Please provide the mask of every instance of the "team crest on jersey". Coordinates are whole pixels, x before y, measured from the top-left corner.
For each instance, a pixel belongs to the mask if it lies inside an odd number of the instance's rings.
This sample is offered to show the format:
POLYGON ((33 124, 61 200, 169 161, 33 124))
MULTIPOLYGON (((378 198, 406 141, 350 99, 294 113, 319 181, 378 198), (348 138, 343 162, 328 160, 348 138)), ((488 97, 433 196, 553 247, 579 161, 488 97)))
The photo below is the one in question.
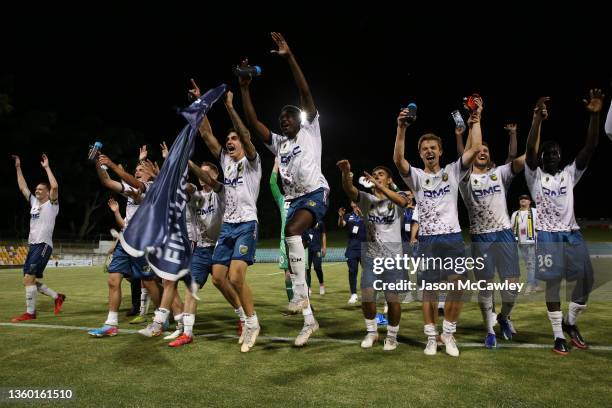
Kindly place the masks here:
POLYGON ((311 200, 310 199, 307 203, 309 206, 314 207, 317 205, 315 201, 311 200))
POLYGON ((393 203, 389 202, 387 205, 388 211, 391 211, 393 208, 393 203))
POLYGON ((491 180, 496 181, 497 181, 498 178, 496 174, 491 174, 490 176, 491 180))
POLYGON ((240 162, 237 167, 237 171, 239 175, 242 171, 244 166, 243 167, 243 162, 240 162))
POLYGON ((429 184, 430 183, 430 179, 426 179, 426 180, 425 184, 429 184))
POLYGON ((549 177, 547 176, 545 180, 547 183, 549 181, 549 177))
POLYGON ((564 181, 564 177, 561 177, 561 180, 559 181, 563 182, 564 181))
POLYGON ((449 181, 448 180, 448 174, 444 173, 442 176, 442 180, 445 182, 449 181))
POLYGON ((478 179, 473 179, 473 182, 476 186, 478 183, 478 179))
POLYGON ((244 245, 240 245, 239 250, 240 254, 245 255, 248 253, 248 248, 249 250, 248 246, 244 245))

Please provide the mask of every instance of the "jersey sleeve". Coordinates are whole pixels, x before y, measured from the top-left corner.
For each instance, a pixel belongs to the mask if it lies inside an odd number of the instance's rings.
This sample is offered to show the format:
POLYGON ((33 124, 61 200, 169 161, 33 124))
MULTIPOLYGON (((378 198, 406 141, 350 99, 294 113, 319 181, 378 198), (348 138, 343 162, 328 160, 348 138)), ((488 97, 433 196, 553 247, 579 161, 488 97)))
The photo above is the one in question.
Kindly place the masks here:
POLYGON ((464 168, 462 157, 459 157, 456 161, 446 166, 446 170, 453 179, 459 184, 462 180, 466 178, 470 171, 470 167, 464 168))
POLYGON ((572 178, 574 187, 577 184, 584 173, 586 169, 586 167, 583 169, 578 169, 576 165, 576 161, 574 160, 571 164, 567 165, 564 169, 564 172, 568 173, 572 178))
POLYGON ((317 111, 312 121, 308 121, 308 119, 304 120, 304 121, 301 125, 302 128, 306 130, 310 136, 320 139, 321 137, 320 127, 319 122, 319 115, 318 111, 317 111))
POLYGON ((372 204, 376 199, 376 197, 368 193, 361 191, 359 191, 359 196, 357 202, 357 204, 360 209, 364 215, 364 217, 368 215, 372 204))
POLYGON ((512 162, 508 163, 498 167, 498 169, 502 183, 507 190, 515 175, 513 171, 512 170, 512 162))
POLYGON ((538 176, 538 172, 540 171, 539 167, 534 170, 529 167, 526 163, 524 171, 526 183, 530 192, 532 197, 535 198, 535 193, 534 189, 538 176))
POLYGON ((407 175, 400 174, 402 178, 409 188, 415 193, 420 190, 420 182, 422 175, 423 171, 420 169, 413 167, 415 166, 410 165, 409 171, 407 175))
POLYGON ((279 146, 282 136, 277 134, 273 132, 271 132, 271 139, 269 144, 265 144, 268 149, 276 156, 278 155, 279 146))
POLYGON ((29 199, 30 207, 37 205, 37 201, 36 197, 32 194, 30 194, 29 199))

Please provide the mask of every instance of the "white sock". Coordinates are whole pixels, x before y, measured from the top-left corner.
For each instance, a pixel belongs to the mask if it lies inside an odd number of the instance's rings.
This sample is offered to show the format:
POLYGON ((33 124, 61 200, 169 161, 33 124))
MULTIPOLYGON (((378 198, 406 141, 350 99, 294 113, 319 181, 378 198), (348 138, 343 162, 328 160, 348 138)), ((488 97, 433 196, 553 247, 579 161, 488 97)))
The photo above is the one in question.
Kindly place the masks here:
POLYGON ((399 331, 399 324, 396 326, 387 325, 387 337, 397 338, 397 335, 399 331))
POLYGON ((182 327, 183 329, 183 319, 184 315, 185 314, 181 313, 177 315, 174 315, 174 320, 176 324, 176 328, 180 330, 182 327))
POLYGON ((312 309, 311 308, 309 304, 308 307, 302 310, 303 318, 304 316, 304 321, 306 325, 314 324, 315 322, 312 309))
POLYGON ((164 323, 167 321, 170 311, 167 309, 163 308, 159 308, 155 311, 153 323, 163 327, 164 323))
POLYGON ((308 296, 308 290, 306 286, 305 273, 305 250, 303 246, 301 236, 296 235, 294 236, 286 237, 285 239, 288 249, 288 256, 291 268, 294 295, 302 298, 308 296))
POLYGON ((109 311, 108 314, 107 320, 105 321, 105 325, 116 326, 118 325, 118 312, 109 311))
POLYGON ((366 329, 369 334, 377 334, 377 323, 376 319, 364 319, 365 321, 366 329))
POLYGON ((493 308, 493 297, 491 291, 486 291, 489 293, 479 293, 478 298, 479 304, 483 319, 487 328, 488 333, 495 333, 494 328, 495 320, 493 319, 494 313, 492 312, 493 308))
POLYGON ((246 326, 251 329, 255 328, 259 326, 258 319, 256 313, 252 313, 254 314, 251 316, 246 317, 246 326))
POLYGON ((39 292, 46 295, 51 297, 55 300, 58 296, 57 292, 56 292, 43 283, 38 283, 36 284, 37 288, 38 292, 39 292))
POLYGON ((34 314, 35 314, 36 310, 37 285, 29 285, 25 287, 26 309, 27 313, 34 314))
POLYGON ((430 339, 436 340, 436 337, 438 334, 435 324, 431 323, 424 325, 424 334, 430 339))
POLYGON ((443 333, 446 334, 454 334, 456 331, 456 322, 451 322, 445 319, 444 318, 443 325, 443 333))
POLYGON ((548 311, 548 315, 553 331, 554 338, 560 338, 565 339, 562 328, 562 320, 563 316, 561 311, 556 311, 552 312, 548 311))
POLYGON ((192 337, 193 335, 193 328, 195 321, 195 316, 194 314, 184 313, 182 318, 184 326, 184 334, 185 334, 192 337))
POLYGON ((587 307, 585 303, 585 305, 581 305, 574 302, 570 302, 568 308, 568 313, 566 317, 566 320, 567 324, 571 325, 575 325, 577 320, 578 315, 587 307))
POLYGON ((140 309, 139 314, 140 316, 144 316, 148 313, 149 297, 148 289, 144 288, 141 288, 140 305, 140 309))
POLYGON ((242 306, 238 307, 240 308, 235 309, 235 312, 238 316, 240 320, 240 321, 244 323, 246 320, 246 315, 244 311, 242 306))

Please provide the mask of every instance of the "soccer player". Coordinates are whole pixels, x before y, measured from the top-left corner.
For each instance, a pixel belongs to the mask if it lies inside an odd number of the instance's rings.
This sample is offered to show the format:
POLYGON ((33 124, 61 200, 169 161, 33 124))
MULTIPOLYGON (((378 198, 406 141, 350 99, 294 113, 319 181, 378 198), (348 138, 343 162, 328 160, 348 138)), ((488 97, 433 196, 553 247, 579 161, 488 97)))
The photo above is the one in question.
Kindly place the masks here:
MULTIPOLYGON (((362 309, 364 316, 367 333, 361 344, 361 348, 371 348, 378 340, 378 333, 376 315, 376 295, 380 284, 397 283, 406 279, 405 271, 395 267, 387 268, 381 274, 374 269, 376 258, 384 259, 402 255, 401 229, 404 210, 407 204, 407 198, 390 189, 393 184, 391 171, 382 165, 374 168, 371 175, 364 173, 370 182, 375 183, 371 194, 360 191, 353 185, 349 160, 341 160, 337 164, 342 173, 342 186, 349 199, 357 203, 364 216, 364 221, 366 228, 366 247, 362 254, 364 258, 364 265, 361 282, 362 300, 362 309)), ((389 351, 396 349, 401 316, 400 291, 383 288, 385 298, 388 305, 388 313, 387 336, 384 342, 384 350, 389 351)))
MULTIPOLYGON (((513 159, 507 157, 505 165, 493 166, 489 146, 483 142, 471 168, 471 172, 460 181, 459 190, 468 211, 472 244, 472 257, 483 259, 484 268, 474 268, 474 275, 477 281, 485 280, 491 283, 497 270, 501 283, 518 283, 520 276, 518 261, 518 251, 507 210, 506 197, 510 185, 515 175, 524 170, 525 154, 513 159)), ((479 290, 478 299, 487 332, 484 342, 486 348, 497 348, 496 334, 494 329, 495 321, 499 322, 503 337, 507 340, 511 340, 515 330, 509 318, 519 291, 508 289, 501 291, 502 307, 499 314, 495 314, 493 290, 479 290)), ((466 147, 470 148, 474 126, 471 126, 466 147)), ((478 98, 478 115, 482 114, 482 100, 478 98)), ((510 139, 516 139, 516 126, 511 127, 515 136, 510 139)), ((511 157, 516 153, 510 152, 511 157)))
MULTIPOLYGON (((141 282, 139 279, 132 279, 128 282, 130 283, 131 291, 132 309, 125 315, 129 317, 138 315, 141 308, 140 305, 142 293, 141 282)), ((107 203, 109 208, 113 214, 116 222, 120 229, 123 229, 125 222, 121 214, 118 202, 114 199, 110 198, 107 203)), ((113 258, 112 257, 112 253, 114 250, 118 241, 116 239, 109 253, 109 258, 113 258)), ((109 259, 106 265, 110 264, 110 259, 109 259)))
MULTIPOLYGON (((118 332, 118 313, 121 302, 121 282, 124 277, 141 280, 156 307, 160 305, 160 291, 153 273, 150 269, 144 257, 134 258, 129 255, 118 242, 112 256, 112 261, 108 267, 109 307, 107 318, 103 326, 97 329, 90 330, 88 334, 94 337, 116 336, 118 332)), ((114 163, 108 156, 100 155, 96 164, 96 170, 102 185, 110 190, 127 198, 126 214, 123 229, 127 228, 131 219, 137 210, 142 197, 146 192, 153 182, 146 173, 142 164, 138 164, 134 175, 129 174, 120 166, 114 163), (111 179, 108 173, 102 166, 106 166, 121 178, 122 183, 111 179)))
POLYGON ((600 112, 602 108, 604 95, 599 89, 590 90, 589 100, 585 100, 585 105, 590 117, 585 144, 574 160, 563 168, 560 167, 561 149, 556 141, 548 141, 539 148, 541 124, 548 116, 546 104, 549 98, 540 98, 534 110, 531 130, 528 136, 525 175, 531 194, 535 201, 538 220, 536 227, 538 242, 536 250, 537 262, 536 278, 546 282, 546 304, 554 338, 553 352, 566 356, 569 350, 563 331, 568 334, 575 347, 588 348, 587 344, 576 326, 577 317, 584 310, 593 285, 593 270, 588 250, 574 216, 574 196, 573 189, 583 175, 598 144, 600 129, 600 112), (560 288, 563 279, 574 284, 567 314, 564 319, 561 309, 560 288))
MULTIPOLYGON (((208 118, 204 118, 200 127, 200 133, 211 153, 218 158, 224 173, 225 208, 221 230, 212 258, 213 268, 213 281, 233 307, 238 315, 246 314, 245 328, 239 340, 242 352, 248 352, 254 345, 260 330, 259 322, 254 307, 251 289, 246 281, 247 267, 253 264, 257 242, 258 224, 256 203, 259 191, 262 172, 260 157, 251 140, 250 133, 233 107, 233 93, 229 90, 224 98, 225 105, 235 128, 230 130, 226 138, 225 147, 222 148, 212 131, 208 118)), ((199 97, 199 90, 193 82, 195 92, 199 97)))
POLYGON ((349 278, 349 286, 351 294, 347 304, 354 304, 358 303, 357 286, 358 267, 361 262, 361 253, 362 243, 366 241, 366 231, 362 213, 355 201, 351 201, 352 213, 346 214, 345 208, 340 208, 338 211, 339 216, 338 221, 338 227, 347 229, 348 239, 345 255, 347 262, 349 278))
POLYGON ((44 153, 41 157, 41 165, 47 174, 48 182, 42 182, 37 185, 34 194, 30 192, 23 174, 19 156, 13 155, 16 170, 18 187, 23 195, 30 205, 30 229, 28 241, 29 247, 23 270, 23 283, 25 288, 26 312, 12 319, 12 323, 36 319, 36 300, 38 292, 53 298, 55 304, 54 311, 56 315, 60 313, 62 305, 66 298, 64 294, 58 293, 42 282, 43 274, 45 268, 51 255, 53 247, 52 238, 56 218, 59 212, 58 193, 58 184, 49 165, 48 158, 44 153))
POLYGON ((290 312, 302 311, 304 318, 304 326, 294 342, 295 346, 303 346, 319 327, 310 306, 308 291, 305 278, 305 250, 302 243, 302 233, 323 219, 328 207, 329 186, 321 171, 322 144, 318 112, 307 82, 294 55, 282 35, 274 32, 271 37, 279 49, 271 52, 284 58, 289 66, 300 94, 302 109, 289 105, 282 108, 279 119, 282 135, 271 132, 268 127, 259 121, 252 102, 249 89, 251 78, 241 76, 240 83, 244 110, 248 124, 263 141, 273 154, 279 158, 280 173, 286 200, 290 202, 285 229, 285 238, 287 245, 294 295, 288 306, 290 312))
POLYGON ((201 289, 204 285, 212 270, 212 258, 223 220, 224 208, 224 186, 216 180, 220 174, 217 166, 209 162, 203 162, 199 168, 190 160, 189 165, 191 171, 201 176, 200 183, 202 190, 193 192, 188 205, 193 216, 196 238, 196 243, 193 253, 191 264, 191 273, 186 281, 188 288, 185 294, 184 312, 182 318, 184 327, 183 332, 177 339, 169 343, 169 347, 179 347, 191 343, 193 339, 193 327, 195 323, 197 304, 192 292, 201 289))
MULTIPOLYGON (((397 119, 396 140, 394 150, 394 162, 406 184, 415 193, 419 218, 419 246, 426 258, 451 258, 453 265, 466 256, 458 218, 457 203, 459 182, 466 176, 480 148, 481 140, 479 117, 477 112, 473 115, 472 144, 471 148, 465 150, 460 158, 444 167, 440 167, 440 158, 443 152, 441 139, 433 133, 423 134, 418 141, 418 152, 424 164, 424 169, 419 169, 409 164, 404 155, 406 129, 413 121, 408 115, 408 109, 403 109, 397 119)), ((461 291, 456 288, 447 294, 441 339, 445 345, 446 353, 455 357, 460 354, 453 336, 463 303, 461 291)), ((428 339, 424 354, 433 356, 437 351, 437 303, 435 291, 426 290, 423 295, 424 332, 428 339)), ((423 271, 422 278, 428 284, 443 281, 456 284, 464 276, 453 269, 435 268, 436 261, 433 267, 423 271)))
POLYGON ((319 295, 325 295, 325 289, 322 265, 322 258, 326 256, 327 240, 326 228, 323 221, 320 221, 313 227, 307 230, 303 235, 303 240, 306 244, 308 261, 307 262, 306 276, 307 286, 311 288, 311 270, 314 262, 314 267, 319 283, 319 295))
POLYGON ((287 255, 285 237, 285 229, 287 209, 290 203, 286 201, 278 185, 278 159, 276 159, 272 170, 269 182, 273 198, 279 210, 281 221, 281 226, 279 252, 279 268, 284 272, 286 293, 289 302, 292 300, 293 294, 292 284, 287 255))
POLYGON ((535 250, 537 237, 536 236, 537 214, 535 210, 531 207, 531 199, 529 195, 524 194, 519 197, 519 209, 512 214, 510 223, 512 226, 514 235, 518 245, 519 251, 525 262, 527 270, 527 287, 525 293, 538 292, 543 290, 538 286, 538 282, 535 278, 535 250))

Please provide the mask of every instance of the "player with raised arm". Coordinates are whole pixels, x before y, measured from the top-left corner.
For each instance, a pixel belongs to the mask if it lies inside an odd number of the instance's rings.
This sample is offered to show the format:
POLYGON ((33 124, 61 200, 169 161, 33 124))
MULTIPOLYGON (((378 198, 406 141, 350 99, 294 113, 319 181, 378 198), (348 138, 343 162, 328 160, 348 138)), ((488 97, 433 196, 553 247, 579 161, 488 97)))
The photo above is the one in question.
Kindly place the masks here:
MULTIPOLYGON (((260 157, 251 140, 250 133, 243 123, 233 106, 233 93, 228 90, 224 102, 234 126, 228 133, 224 148, 220 145, 213 133, 209 120, 206 116, 200 126, 200 133, 205 143, 213 155, 218 158, 224 174, 225 208, 221 230, 212 258, 213 268, 213 281, 241 317, 245 315, 245 328, 239 340, 242 352, 248 352, 254 345, 260 330, 259 322, 255 310, 251 290, 246 281, 247 268, 254 262, 258 231, 257 202, 262 174, 260 157)), ((194 88, 190 92, 199 96, 197 85, 192 81, 194 88)), ((197 177, 206 177, 200 171, 197 177)))
POLYGON ((279 49, 271 51, 287 61, 300 95, 301 108, 291 105, 284 106, 281 110, 279 118, 281 134, 272 133, 268 127, 259 121, 252 102, 249 87, 252 78, 240 77, 240 83, 243 106, 248 124, 251 128, 279 160, 280 174, 286 201, 290 202, 285 229, 285 236, 293 286, 293 297, 288 306, 290 312, 302 312, 304 319, 304 326, 294 342, 296 346, 304 346, 310 337, 319 327, 310 306, 305 276, 305 251, 302 241, 302 233, 323 219, 328 207, 329 186, 321 171, 322 143, 318 112, 308 84, 294 55, 281 33, 272 32, 271 37, 279 49))
MULTIPOLYGON (((457 204, 459 183, 467 174, 481 147, 481 135, 478 111, 472 115, 472 146, 464 151, 460 158, 444 167, 440 167, 440 158, 443 154, 441 138, 432 133, 423 134, 418 141, 418 152, 424 164, 424 169, 419 169, 409 164, 404 155, 406 130, 413 120, 409 115, 408 109, 403 109, 397 119, 397 127, 394 151, 394 162, 406 184, 415 193, 419 218, 419 254, 423 253, 426 258, 451 259, 453 266, 465 258, 465 249, 458 218, 457 204)), ((442 340, 446 347, 446 353, 456 358, 459 354, 454 335, 463 303, 461 290, 456 289, 448 292, 445 305, 442 340)), ((437 353, 437 296, 434 290, 424 290, 423 297, 424 332, 428 339, 424 352, 429 356, 437 353)), ((428 284, 444 281, 456 284, 464 275, 456 270, 440 267, 436 269, 435 265, 422 272, 423 281, 428 284)))
MULTIPOLYGON (((512 230, 507 208, 506 197, 510 184, 516 175, 524 170, 525 155, 511 159, 517 153, 510 151, 505 165, 493 166, 489 147, 484 141, 472 165, 471 172, 459 183, 459 189, 468 211, 472 244, 472 257, 483 259, 483 268, 473 268, 476 280, 492 281, 497 270, 501 282, 517 284, 520 278, 518 251, 512 230)), ((511 289, 508 285, 508 289, 501 290, 502 306, 500 313, 495 315, 494 294, 492 290, 484 289, 479 291, 478 300, 487 332, 484 342, 485 347, 490 348, 498 347, 494 329, 495 321, 499 322, 503 337, 509 341, 515 333, 510 317, 518 293, 518 289, 511 289)), ((516 140, 516 126, 508 125, 508 129, 511 134, 510 139, 516 140)), ((474 126, 470 125, 470 129, 466 148, 470 149, 474 126)), ((482 114, 482 101, 479 97, 476 101, 478 106, 478 115, 482 114)))
POLYGON ((375 270, 376 259, 394 259, 397 255, 402 256, 402 243, 401 232, 404 209, 408 203, 406 197, 392 190, 393 181, 391 171, 382 165, 374 168, 371 175, 364 173, 369 181, 373 183, 372 194, 360 191, 353 185, 349 160, 341 160, 337 164, 342 173, 342 186, 349 199, 356 202, 364 216, 364 222, 366 229, 366 237, 365 248, 362 249, 363 269, 361 282, 362 306, 367 333, 361 344, 361 348, 371 348, 378 340, 378 333, 376 317, 376 294, 382 287, 388 307, 388 315, 387 336, 384 342, 384 350, 391 351, 397 347, 397 337, 401 315, 401 306, 400 291, 386 288, 381 284, 392 284, 407 280, 405 271, 396 267, 387 268, 381 273, 375 270))
POLYGON ((37 185, 33 195, 30 191, 21 169, 21 162, 19 156, 13 155, 17 176, 18 186, 25 199, 29 202, 31 208, 30 213, 30 230, 28 239, 29 247, 23 270, 23 283, 25 288, 26 312, 12 319, 12 323, 36 319, 36 300, 38 292, 53 298, 55 304, 54 313, 59 314, 66 296, 51 289, 45 283, 41 282, 45 268, 51 255, 53 247, 52 237, 56 218, 59 212, 58 193, 58 183, 49 165, 49 159, 44 153, 41 157, 41 165, 47 174, 48 182, 42 182, 37 185))
MULTIPOLYGON (((121 282, 124 277, 141 280, 156 307, 160 305, 160 291, 156 281, 154 273, 150 270, 144 257, 134 258, 125 251, 120 243, 117 243, 112 255, 112 260, 107 269, 108 275, 109 303, 108 316, 103 326, 97 329, 90 330, 88 334, 94 337, 116 336, 118 332, 118 313, 121 302, 121 282)), ((126 213, 123 230, 126 228, 136 211, 142 198, 152 183, 142 164, 138 164, 134 175, 130 175, 120 166, 114 163, 108 156, 100 155, 96 164, 96 171, 102 185, 110 190, 127 197, 126 213), (111 179, 108 172, 101 166, 105 166, 121 177, 122 182, 111 179)))
POLYGON ((576 325, 577 317, 584 310, 593 285, 594 275, 589 253, 574 216, 574 187, 583 175, 598 144, 600 131, 600 114, 603 104, 604 95, 598 88, 589 91, 589 99, 584 101, 590 117, 585 145, 571 163, 561 168, 561 148, 556 141, 547 141, 540 148, 540 135, 542 122, 548 117, 546 102, 550 99, 545 97, 539 99, 534 110, 532 124, 527 143, 525 177, 532 196, 535 200, 538 223, 536 227, 538 241, 536 249, 536 278, 546 282, 546 304, 554 338, 553 352, 566 356, 569 350, 563 331, 568 334, 575 347, 588 348, 587 344, 576 325), (561 310, 560 292, 562 279, 574 284, 565 319, 561 310))

